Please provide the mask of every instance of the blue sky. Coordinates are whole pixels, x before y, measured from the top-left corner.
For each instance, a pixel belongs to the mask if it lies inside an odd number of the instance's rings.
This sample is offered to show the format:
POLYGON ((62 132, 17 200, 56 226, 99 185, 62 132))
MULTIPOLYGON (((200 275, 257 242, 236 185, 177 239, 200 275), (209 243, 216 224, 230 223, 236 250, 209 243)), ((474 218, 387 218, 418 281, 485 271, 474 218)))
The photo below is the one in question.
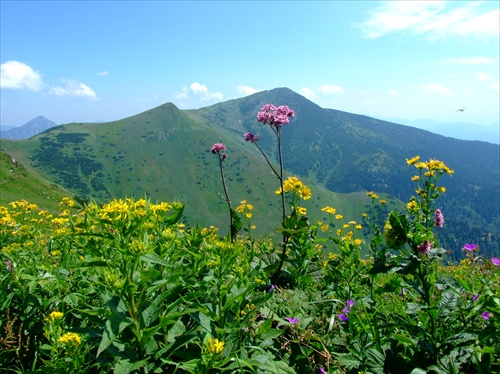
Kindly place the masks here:
POLYGON ((500 1, 388 1, 275 2, 251 1, 242 2, 134 1, 84 2, 6 1, 0 2, 1 124, 18 126, 41 114, 57 123, 116 120, 142 112, 170 101, 182 109, 199 108, 276 87, 287 87, 305 96, 321 106, 380 118, 429 119, 445 122, 467 122, 488 125, 499 121, 500 1))

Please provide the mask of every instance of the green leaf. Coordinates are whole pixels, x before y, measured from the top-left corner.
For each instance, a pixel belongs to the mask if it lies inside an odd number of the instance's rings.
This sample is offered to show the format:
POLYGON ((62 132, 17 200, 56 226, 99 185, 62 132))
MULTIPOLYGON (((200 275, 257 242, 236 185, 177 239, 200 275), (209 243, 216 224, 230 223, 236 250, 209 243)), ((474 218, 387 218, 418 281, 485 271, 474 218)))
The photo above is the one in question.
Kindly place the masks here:
POLYGON ((409 337, 402 335, 397 334, 393 334, 392 337, 396 340, 402 343, 407 344, 414 346, 418 345, 417 344, 414 340, 409 337))
POLYGON ((133 323, 133 321, 131 318, 121 315, 114 314, 110 319, 106 321, 105 325, 105 329, 103 332, 101 341, 97 353, 97 357, 112 344, 118 337, 118 336, 125 328, 133 323))
POLYGON ((140 361, 132 362, 131 363, 129 359, 125 359, 118 361, 114 368, 114 374, 127 374, 132 372, 143 367, 147 362, 149 360, 145 359, 140 361))
POLYGON ((176 339, 184 333, 186 332, 186 328, 183 323, 179 318, 169 330, 167 336, 167 340, 169 343, 173 343, 176 339))

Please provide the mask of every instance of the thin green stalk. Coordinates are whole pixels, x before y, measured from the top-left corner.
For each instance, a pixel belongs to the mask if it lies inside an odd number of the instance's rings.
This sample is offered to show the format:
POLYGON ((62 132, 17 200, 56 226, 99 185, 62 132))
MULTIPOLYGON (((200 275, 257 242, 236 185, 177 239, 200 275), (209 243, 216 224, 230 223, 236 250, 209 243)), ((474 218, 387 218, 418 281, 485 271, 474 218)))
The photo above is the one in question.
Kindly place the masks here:
MULTIPOLYGON (((282 209, 283 214, 282 217, 282 225, 284 229, 285 227, 286 215, 286 211, 285 194, 283 180, 283 163, 281 141, 281 125, 275 131, 277 137, 280 168, 279 178, 280 182, 281 191, 282 209)), ((281 259, 278 267, 271 279, 275 281, 277 280, 282 269, 286 255, 286 249, 288 240, 288 236, 283 232, 283 239, 282 246, 283 246, 282 250, 281 259)))
POLYGON ((219 159, 220 170, 223 187, 230 214, 230 237, 231 243, 234 243, 236 234, 236 230, 234 229, 233 218, 233 211, 231 203, 226 186, 222 163, 224 159, 220 154, 221 153, 217 152, 219 159))

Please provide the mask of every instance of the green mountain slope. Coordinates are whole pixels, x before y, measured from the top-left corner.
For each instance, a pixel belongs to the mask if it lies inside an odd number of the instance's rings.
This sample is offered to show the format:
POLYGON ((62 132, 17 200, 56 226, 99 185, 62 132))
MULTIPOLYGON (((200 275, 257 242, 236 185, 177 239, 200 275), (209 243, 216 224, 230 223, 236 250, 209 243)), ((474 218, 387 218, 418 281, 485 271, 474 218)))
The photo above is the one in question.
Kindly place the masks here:
MULTIPOLYGON (((228 214, 224 199, 217 158, 209 151, 213 143, 222 141, 227 145, 229 156, 224 163, 230 196, 235 207, 244 199, 255 206, 253 221, 261 233, 273 231, 279 224, 280 216, 279 212, 280 200, 274 192, 278 187, 277 179, 272 175, 264 160, 238 138, 205 122, 191 117, 170 103, 148 111, 119 121, 99 124, 88 124, 74 123, 53 128, 29 140, 17 141, 2 141, 2 147, 9 150, 15 157, 28 162, 45 177, 64 186, 83 198, 92 198, 102 202, 115 198, 148 196, 155 200, 169 201, 178 200, 186 204, 185 215, 191 224, 214 225, 224 231, 228 226, 228 214)), ((364 193, 344 194, 335 194, 320 186, 312 186, 314 197, 305 207, 318 208, 334 204, 345 216, 359 219, 368 201, 364 193)))
POLYGON ((54 212, 58 212, 58 205, 64 196, 73 196, 71 192, 41 177, 35 172, 26 167, 20 162, 14 159, 6 153, 0 151, 0 205, 5 206, 10 202, 22 199, 26 199, 31 203, 37 204, 41 209, 45 209, 54 212))
POLYGON ((256 120, 257 111, 266 103, 289 105, 297 114, 283 130, 283 146, 285 167, 291 175, 297 175, 313 188, 314 196, 309 207, 335 206, 347 217, 357 219, 368 203, 365 193, 372 190, 404 201, 414 193, 411 178, 413 170, 406 165, 405 159, 419 154, 423 159, 438 158, 456 171, 454 177, 442 179, 448 190, 441 202, 447 225, 441 241, 449 248, 458 250, 466 242, 477 242, 488 253, 499 255, 498 236, 500 218, 499 205, 499 146, 483 142, 462 141, 433 134, 426 131, 382 121, 368 117, 322 108, 287 88, 280 88, 196 110, 180 110, 172 104, 166 104, 131 117, 112 122, 96 124, 75 123, 56 127, 25 141, 2 140, 2 148, 18 159, 36 169, 42 176, 59 184, 83 197, 91 197, 100 201, 129 196, 150 196, 154 199, 167 200, 178 199, 186 204, 186 214, 190 223, 228 227, 228 217, 222 191, 217 160, 209 151, 213 143, 223 141, 228 148, 228 158, 224 163, 230 195, 235 206, 243 199, 255 205, 255 223, 267 233, 279 224, 279 200, 274 193, 278 183, 255 146, 244 142, 242 134, 250 131, 262 137, 258 144, 272 157, 278 158, 274 134, 256 120))

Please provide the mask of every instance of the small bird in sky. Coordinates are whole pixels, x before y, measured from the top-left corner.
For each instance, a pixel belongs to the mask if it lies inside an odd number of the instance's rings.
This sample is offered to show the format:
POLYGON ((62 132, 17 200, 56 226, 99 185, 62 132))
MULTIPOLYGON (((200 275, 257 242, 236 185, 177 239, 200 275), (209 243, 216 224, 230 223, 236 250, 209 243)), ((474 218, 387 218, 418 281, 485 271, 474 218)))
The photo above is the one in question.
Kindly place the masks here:
POLYGON ((465 108, 465 107, 461 108, 460 108, 456 111, 459 112, 464 112, 465 108))

